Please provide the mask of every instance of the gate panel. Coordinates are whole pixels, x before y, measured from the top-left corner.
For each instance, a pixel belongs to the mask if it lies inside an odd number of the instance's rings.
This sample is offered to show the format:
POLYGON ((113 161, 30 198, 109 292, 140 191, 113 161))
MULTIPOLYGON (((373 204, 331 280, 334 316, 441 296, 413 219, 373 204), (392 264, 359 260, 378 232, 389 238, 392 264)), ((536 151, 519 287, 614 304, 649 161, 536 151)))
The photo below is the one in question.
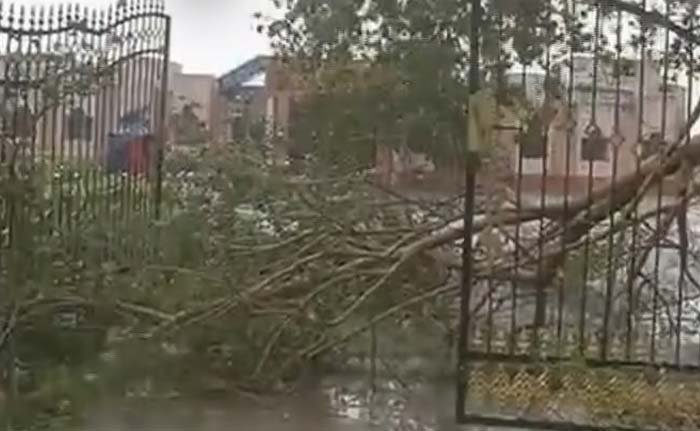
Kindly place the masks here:
POLYGON ((473 197, 466 193, 465 258, 457 412, 461 423, 552 429, 700 429, 700 270, 695 251, 700 228, 694 170, 700 161, 700 139, 694 137, 700 109, 697 93, 698 6, 693 2, 547 0, 528 2, 471 2, 483 8, 472 28, 483 52, 472 51, 473 89, 479 101, 491 96, 496 102, 489 143, 470 155, 479 160, 473 197))
MULTIPOLYGON (((162 161, 166 130, 170 19, 165 13, 163 1, 135 0, 100 10, 74 5, 35 7, 0 2, 0 355, 3 365, 0 381, 11 401, 16 394, 14 375, 20 362, 15 357, 13 331, 21 303, 36 299, 38 286, 42 288, 76 286, 71 279, 73 265, 81 269, 86 257, 102 262, 115 259, 115 250, 120 250, 119 259, 136 259, 148 251, 143 232, 136 229, 138 225, 146 226, 158 213, 161 197, 162 161), (53 265, 53 253, 62 256, 80 256, 63 263, 56 274, 67 274, 64 279, 53 275, 46 281, 36 269, 48 259, 53 265)), ((11 420, 12 408, 0 413, 0 423, 11 420)))
POLYGON ((11 4, 0 8, 0 90, 2 94, 2 161, 26 170, 40 170, 50 177, 57 199, 55 218, 60 225, 71 224, 81 217, 97 217, 111 212, 117 204, 124 213, 137 209, 145 214, 153 213, 157 205, 156 187, 160 143, 165 137, 165 126, 169 38, 169 18, 164 13, 162 3, 154 1, 130 1, 101 11, 76 5, 37 8, 11 4), (119 143, 130 147, 120 154, 119 143), (116 189, 120 192, 114 195, 109 194, 116 189))

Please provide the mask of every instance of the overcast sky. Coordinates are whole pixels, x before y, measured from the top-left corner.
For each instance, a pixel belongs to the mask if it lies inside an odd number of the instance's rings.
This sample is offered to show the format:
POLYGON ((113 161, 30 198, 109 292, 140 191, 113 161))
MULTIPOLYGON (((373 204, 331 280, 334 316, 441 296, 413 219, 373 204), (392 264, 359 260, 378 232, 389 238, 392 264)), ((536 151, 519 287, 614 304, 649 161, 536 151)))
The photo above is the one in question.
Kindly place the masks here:
MULTIPOLYGON (((269 14, 273 11, 270 0, 165 0, 166 8, 173 18, 172 48, 171 53, 173 60, 182 63, 186 72, 195 73, 210 73, 219 75, 233 68, 250 58, 261 53, 269 53, 269 47, 266 38, 255 31, 256 21, 252 14, 259 11, 269 14)), ((79 0, 79 4, 101 7, 116 4, 116 0, 79 0)), ((14 0, 17 4, 59 4, 62 0, 14 0)))

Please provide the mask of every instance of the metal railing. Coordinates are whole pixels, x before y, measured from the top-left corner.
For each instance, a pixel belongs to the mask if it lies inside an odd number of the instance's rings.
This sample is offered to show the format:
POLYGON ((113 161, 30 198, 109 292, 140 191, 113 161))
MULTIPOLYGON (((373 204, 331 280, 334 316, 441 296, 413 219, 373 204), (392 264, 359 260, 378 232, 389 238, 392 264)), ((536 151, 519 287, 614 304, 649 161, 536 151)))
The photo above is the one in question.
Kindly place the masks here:
POLYGON ((147 213, 156 213, 159 199, 160 145, 165 133, 169 37, 169 21, 160 3, 138 1, 99 11, 72 5, 44 8, 9 5, 0 10, 0 90, 2 94, 2 162, 19 170, 44 170, 52 175, 51 190, 58 197, 55 215, 57 221, 68 224, 88 214, 94 216, 109 210, 107 202, 119 202, 126 212, 137 207, 147 213), (105 199, 96 199, 88 204, 83 198, 101 192, 105 199), (124 193, 109 196, 108 192, 117 188, 124 193), (137 199, 134 193, 138 190, 144 191, 137 199))
POLYGON ((695 91, 697 84, 698 6, 691 2, 612 0, 538 1, 526 31, 513 9, 476 0, 472 3, 471 89, 474 97, 494 96, 500 124, 493 125, 493 141, 486 152, 472 152, 466 181, 465 236, 464 257, 456 415, 461 423, 540 429, 700 429, 700 295, 700 276, 695 243, 699 232, 694 169, 700 161, 699 141, 693 136, 700 109, 695 91), (511 34, 530 31, 543 46, 540 52, 515 46, 511 34), (498 58, 479 56, 482 42, 498 47, 498 58), (486 187, 483 205, 475 205, 475 194, 486 187), (503 169, 487 169, 496 160, 503 169))
POLYGON ((148 250, 143 236, 125 234, 139 224, 146 225, 159 215, 162 196, 162 165, 167 116, 170 19, 165 13, 163 1, 125 1, 101 10, 76 5, 40 7, 0 3, 0 305, 3 311, 0 345, 4 354, 6 390, 12 392, 15 371, 12 330, 18 304, 37 295, 36 290, 71 284, 71 267, 85 265, 87 243, 98 251, 90 257, 105 262, 114 258, 115 252, 135 256, 148 250), (42 280, 41 267, 45 259, 54 270, 42 280))

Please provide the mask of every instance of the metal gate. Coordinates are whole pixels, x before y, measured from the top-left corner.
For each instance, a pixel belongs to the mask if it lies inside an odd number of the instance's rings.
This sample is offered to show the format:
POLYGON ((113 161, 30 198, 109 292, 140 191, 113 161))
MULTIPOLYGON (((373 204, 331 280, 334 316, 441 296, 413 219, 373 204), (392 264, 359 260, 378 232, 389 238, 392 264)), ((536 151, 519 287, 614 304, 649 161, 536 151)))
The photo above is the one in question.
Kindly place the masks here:
POLYGON ((117 248, 135 258, 147 248, 143 236, 127 235, 139 222, 145 226, 159 215, 161 203, 163 150, 167 135, 168 81, 170 23, 161 0, 118 1, 107 9, 97 10, 73 4, 47 7, 0 3, 0 353, 4 366, 0 379, 10 400, 16 395, 16 372, 19 362, 16 358, 14 328, 27 302, 48 301, 63 285, 71 286, 73 273, 83 269, 86 247, 97 248, 96 259, 111 260, 117 248), (59 252, 66 256, 59 272, 64 278, 52 275, 38 281, 37 266, 59 252))
POLYGON ((57 194, 56 221, 70 223, 82 216, 98 216, 100 203, 109 211, 107 202, 97 202, 72 209, 81 199, 70 199, 121 186, 122 195, 102 196, 148 213, 156 213, 160 196, 160 169, 162 146, 166 134, 165 123, 167 104, 169 36, 170 24, 162 3, 157 1, 128 1, 100 10, 74 5, 43 7, 30 7, 20 4, 0 5, 0 75, 2 142, 0 154, 3 164, 13 164, 15 173, 41 170, 48 173, 57 194), (128 136, 151 144, 133 144, 131 162, 125 160, 114 163, 115 141, 128 136), (144 189, 142 201, 130 200, 137 189, 144 189))
POLYGON ((694 137, 700 110, 697 76, 700 39, 697 2, 670 0, 571 0, 473 1, 472 6, 471 70, 470 139, 483 139, 478 148, 472 144, 466 182, 464 261, 456 411, 460 423, 522 428, 575 430, 610 429, 700 429, 700 265, 698 249, 700 230, 695 167, 700 163, 700 139, 694 137), (485 125, 483 111, 494 107, 494 121, 485 125))

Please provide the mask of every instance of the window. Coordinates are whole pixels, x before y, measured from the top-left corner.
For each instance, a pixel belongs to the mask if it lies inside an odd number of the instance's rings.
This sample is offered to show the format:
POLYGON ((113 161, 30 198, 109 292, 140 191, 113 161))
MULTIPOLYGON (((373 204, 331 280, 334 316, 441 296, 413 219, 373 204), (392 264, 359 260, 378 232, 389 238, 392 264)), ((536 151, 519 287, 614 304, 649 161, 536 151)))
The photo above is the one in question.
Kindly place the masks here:
POLYGON ((77 108, 73 108, 70 113, 68 119, 68 140, 79 140, 90 141, 92 138, 92 132, 93 118, 85 113, 83 109, 79 107, 77 108))
POLYGON ((598 132, 596 133, 592 133, 581 140, 581 156, 582 160, 591 162, 600 161, 608 161, 608 153, 609 139, 598 132))

